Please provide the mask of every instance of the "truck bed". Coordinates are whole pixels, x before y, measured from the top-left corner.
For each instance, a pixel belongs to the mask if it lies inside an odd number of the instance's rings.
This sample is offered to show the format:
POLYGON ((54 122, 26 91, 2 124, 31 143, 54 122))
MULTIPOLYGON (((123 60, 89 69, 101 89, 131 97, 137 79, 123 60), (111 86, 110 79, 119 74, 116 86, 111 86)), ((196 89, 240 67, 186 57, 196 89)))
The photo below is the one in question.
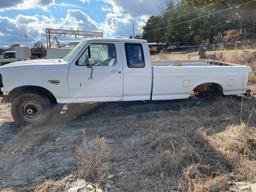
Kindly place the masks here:
POLYGON ((177 60, 179 61, 153 61, 153 65, 156 66, 174 66, 189 67, 196 66, 201 67, 206 66, 210 67, 217 66, 238 66, 240 65, 225 62, 213 60, 179 60, 181 61, 177 60))
POLYGON ((241 95, 246 92, 247 86, 248 74, 252 71, 250 67, 243 65, 239 65, 217 61, 211 60, 189 60, 187 61, 169 61, 153 62, 153 75, 154 73, 153 95, 152 96, 153 100, 165 100, 181 98, 186 98, 193 94, 194 90, 198 87, 205 84, 205 83, 219 85, 223 90, 223 95, 241 95))

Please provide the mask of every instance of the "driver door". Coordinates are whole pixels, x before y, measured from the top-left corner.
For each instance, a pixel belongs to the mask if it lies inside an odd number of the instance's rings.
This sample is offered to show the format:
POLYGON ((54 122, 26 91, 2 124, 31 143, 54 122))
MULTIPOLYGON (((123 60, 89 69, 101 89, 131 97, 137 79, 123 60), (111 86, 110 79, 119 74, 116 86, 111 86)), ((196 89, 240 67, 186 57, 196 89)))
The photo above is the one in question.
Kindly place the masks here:
POLYGON ((71 97, 74 102, 103 101, 122 101, 123 86, 123 82, 122 61, 120 57, 121 53, 119 53, 120 49, 119 43, 103 43, 91 42, 88 47, 84 50, 75 62, 71 65, 69 73, 69 89, 71 97), (94 66, 90 69, 89 63, 89 59, 94 59, 94 66))

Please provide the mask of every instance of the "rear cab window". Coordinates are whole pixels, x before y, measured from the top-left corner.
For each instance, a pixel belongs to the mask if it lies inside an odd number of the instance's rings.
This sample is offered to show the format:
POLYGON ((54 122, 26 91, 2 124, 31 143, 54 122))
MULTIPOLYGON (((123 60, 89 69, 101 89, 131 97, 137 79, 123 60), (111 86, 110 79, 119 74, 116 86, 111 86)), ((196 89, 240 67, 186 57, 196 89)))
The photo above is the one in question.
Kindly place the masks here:
POLYGON ((125 43, 125 49, 127 62, 128 68, 145 68, 145 60, 144 55, 143 48, 142 44, 138 43, 125 43))

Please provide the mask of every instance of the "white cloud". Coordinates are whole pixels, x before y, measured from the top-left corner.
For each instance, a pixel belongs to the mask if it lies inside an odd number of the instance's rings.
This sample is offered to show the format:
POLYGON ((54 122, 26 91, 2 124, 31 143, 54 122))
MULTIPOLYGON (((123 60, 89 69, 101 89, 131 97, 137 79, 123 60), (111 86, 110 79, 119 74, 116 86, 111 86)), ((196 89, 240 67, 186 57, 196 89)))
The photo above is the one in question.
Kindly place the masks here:
POLYGON ((106 12, 111 12, 113 10, 111 8, 107 6, 103 6, 102 8, 101 6, 101 11, 106 12))
POLYGON ((61 24, 62 26, 66 26, 67 29, 68 25, 71 29, 80 30, 86 30, 84 29, 91 30, 96 30, 98 27, 98 25, 96 21, 95 21, 88 15, 84 12, 78 9, 69 9, 65 18, 61 19, 61 24))
POLYGON ((68 10, 66 15, 64 18, 58 19, 50 16, 40 15, 29 16, 23 15, 18 15, 14 18, 2 17, 0 15, 0 22, 1 26, 0 31, 1 34, 5 34, 5 38, 0 38, 0 44, 8 44, 19 43, 23 44, 25 41, 25 37, 24 39, 25 34, 29 34, 31 44, 36 41, 41 41, 45 42, 45 28, 61 28, 65 29, 86 30, 84 29, 91 30, 97 30, 98 26, 96 22, 92 19, 85 13, 79 10, 68 10))
POLYGON ((131 0, 127 1, 121 0, 100 0, 111 5, 114 13, 120 13, 124 12, 128 13, 132 15, 138 16, 143 15, 155 15, 159 14, 166 4, 167 1, 165 0, 131 0))
MULTIPOLYGON (((5 36, 0 39, 0 44, 4 44, 21 43, 25 42, 24 35, 29 33, 30 41, 33 42, 39 40, 45 42, 45 28, 59 28, 66 29, 85 30, 100 31, 104 32, 104 37, 127 37, 132 34, 132 28, 135 23, 135 34, 142 34, 142 29, 151 14, 159 14, 161 4, 167 0, 131 0, 127 1, 121 0, 96 0, 106 3, 100 8, 106 15, 104 21, 97 22, 88 15, 84 10, 84 6, 80 6, 79 4, 70 3, 66 3, 59 1, 56 4, 55 0, 15 0, 11 1, 0 1, 0 12, 7 9, 28 9, 32 8, 49 9, 66 9, 66 14, 59 19, 49 15, 37 15, 29 16, 20 14, 13 18, 3 17, 0 16, 0 20, 1 26, 0 31, 1 37, 5 36)), ((89 0, 78 0, 83 3, 93 3, 89 0)))
POLYGON ((45 9, 45 10, 50 6, 51 6, 55 4, 55 0, 17 0, 7 1, 3 0, 5 1, 0 1, 0 11, 13 10, 13 9, 20 10, 24 10, 34 8, 38 8, 45 9))
POLYGON ((88 3, 89 3, 90 0, 80 0, 80 2, 85 3, 83 4, 88 3))
POLYGON ((14 7, 18 4, 22 3, 22 0, 14 0, 10 1, 0 1, 0 8, 5 8, 14 7))
POLYGON ((109 12, 106 16, 105 21, 99 24, 99 28, 104 31, 104 35, 108 37, 114 37, 119 36, 117 37, 127 36, 132 33, 132 27, 134 22, 136 29, 135 34, 141 34, 143 27, 151 15, 156 15, 160 13, 162 9, 166 2, 166 0, 131 0, 127 1, 121 0, 100 0, 110 6, 105 6, 101 8, 102 11, 109 12))

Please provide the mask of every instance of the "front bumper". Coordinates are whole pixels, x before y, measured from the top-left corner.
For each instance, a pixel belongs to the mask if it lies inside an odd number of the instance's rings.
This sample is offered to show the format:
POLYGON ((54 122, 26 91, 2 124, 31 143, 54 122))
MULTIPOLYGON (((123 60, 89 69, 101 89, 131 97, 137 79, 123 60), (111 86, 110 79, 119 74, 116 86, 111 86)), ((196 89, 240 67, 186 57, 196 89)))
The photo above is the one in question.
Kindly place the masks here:
POLYGON ((9 102, 9 100, 8 95, 4 94, 6 93, 2 91, 0 86, 0 103, 5 103, 9 102))

